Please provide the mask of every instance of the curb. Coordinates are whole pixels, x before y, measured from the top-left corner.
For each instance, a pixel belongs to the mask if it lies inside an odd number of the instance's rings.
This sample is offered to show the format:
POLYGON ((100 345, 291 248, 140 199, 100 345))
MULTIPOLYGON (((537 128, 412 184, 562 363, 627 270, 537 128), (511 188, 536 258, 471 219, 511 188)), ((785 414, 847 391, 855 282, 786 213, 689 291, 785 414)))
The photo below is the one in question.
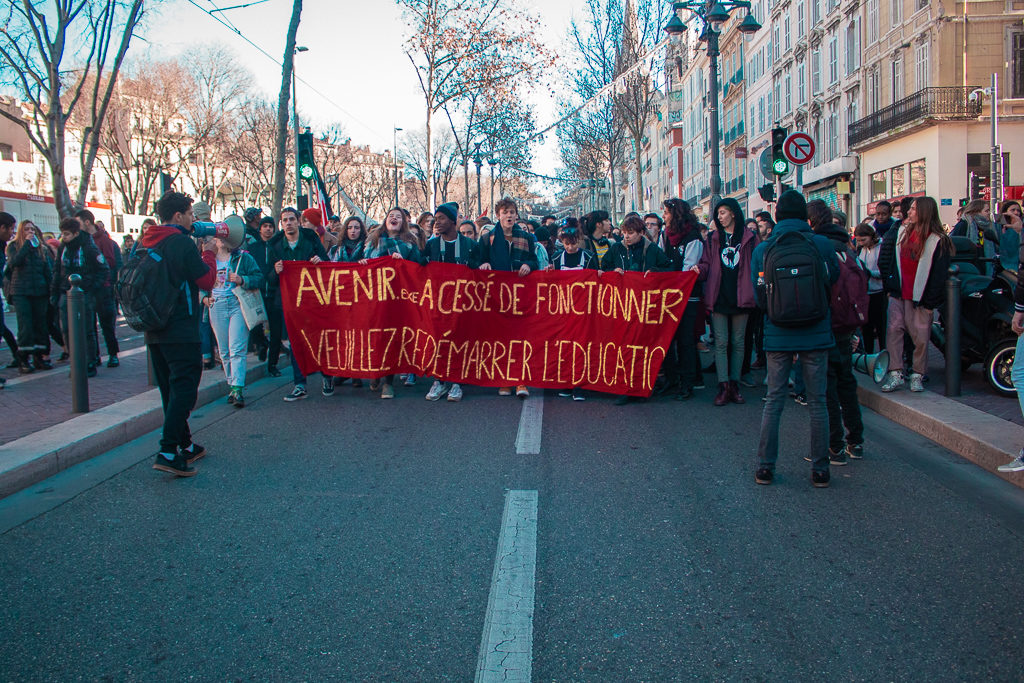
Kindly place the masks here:
MULTIPOLYGON (((0 500, 8 496, 84 461, 128 442, 161 427, 163 418, 159 388, 155 388, 116 403, 79 416, 0 446, 0 500)), ((223 371, 203 373, 194 410, 227 395, 223 371)), ((266 365, 262 363, 247 370, 245 383, 249 385, 266 376, 266 365)))
POLYGON ((999 477, 1024 489, 1024 472, 1001 473, 995 468, 1014 459, 1024 444, 1024 427, 971 407, 932 391, 913 393, 906 389, 884 394, 869 377, 856 373, 858 384, 858 395, 861 405, 898 424, 915 432, 999 477))

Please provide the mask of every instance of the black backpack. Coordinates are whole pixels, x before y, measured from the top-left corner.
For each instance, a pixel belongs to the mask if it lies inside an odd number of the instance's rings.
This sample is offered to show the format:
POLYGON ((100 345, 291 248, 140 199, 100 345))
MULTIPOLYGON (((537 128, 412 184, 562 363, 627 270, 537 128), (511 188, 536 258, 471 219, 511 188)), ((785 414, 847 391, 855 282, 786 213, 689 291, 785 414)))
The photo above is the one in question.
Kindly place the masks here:
POLYGON ((182 286, 174 285, 167 261, 159 247, 161 243, 151 248, 136 248, 118 273, 115 291, 127 324, 136 331, 148 332, 162 330, 167 326, 178 302, 182 286))
POLYGON ((800 230, 780 234, 766 252, 764 260, 765 300, 766 316, 778 327, 806 327, 824 320, 829 313, 830 301, 826 264, 812 237, 800 230))

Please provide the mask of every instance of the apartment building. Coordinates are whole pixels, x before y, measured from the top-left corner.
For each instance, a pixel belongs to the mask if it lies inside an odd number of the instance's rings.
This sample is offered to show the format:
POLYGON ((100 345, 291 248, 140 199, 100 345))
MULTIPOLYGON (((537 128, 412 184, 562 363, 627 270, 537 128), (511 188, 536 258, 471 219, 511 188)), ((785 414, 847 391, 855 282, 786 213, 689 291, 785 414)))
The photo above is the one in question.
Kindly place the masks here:
POLYGON ((1024 185, 1024 174, 1015 159, 1024 157, 1024 4, 1019 0, 958 2, 954 0, 864 0, 860 15, 863 26, 861 117, 850 120, 848 133, 852 150, 859 155, 857 216, 869 215, 878 200, 925 193, 939 200, 942 219, 952 224, 960 198, 968 196, 969 173, 989 177, 991 102, 988 97, 971 97, 975 90, 989 86, 994 73, 999 80, 999 135, 1003 152, 1003 185, 1024 185))

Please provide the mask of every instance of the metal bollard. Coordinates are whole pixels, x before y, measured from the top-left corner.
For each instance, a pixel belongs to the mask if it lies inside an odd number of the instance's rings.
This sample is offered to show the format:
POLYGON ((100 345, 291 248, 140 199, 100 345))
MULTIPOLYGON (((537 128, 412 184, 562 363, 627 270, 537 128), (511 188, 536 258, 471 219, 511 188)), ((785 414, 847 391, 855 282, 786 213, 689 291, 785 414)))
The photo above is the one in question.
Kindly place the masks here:
POLYGON ((74 274, 69 277, 71 287, 67 294, 68 334, 68 347, 70 360, 72 411, 78 413, 89 413, 89 399, 87 369, 89 360, 86 339, 86 324, 91 324, 92 320, 86 321, 85 310, 85 292, 80 288, 81 276, 74 274))
POLYGON ((955 265, 950 267, 950 275, 946 284, 946 303, 945 330, 946 334, 945 347, 946 370, 945 379, 945 396, 961 396, 962 361, 961 356, 961 282, 957 276, 959 269, 955 265))

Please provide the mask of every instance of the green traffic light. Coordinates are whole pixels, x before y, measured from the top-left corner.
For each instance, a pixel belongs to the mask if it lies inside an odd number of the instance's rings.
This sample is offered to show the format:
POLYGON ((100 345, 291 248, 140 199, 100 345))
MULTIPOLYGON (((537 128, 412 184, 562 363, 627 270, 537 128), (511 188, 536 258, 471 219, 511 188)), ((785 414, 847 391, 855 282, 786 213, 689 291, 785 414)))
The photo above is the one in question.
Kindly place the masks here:
POLYGON ((786 174, 789 170, 788 162, 784 159, 774 159, 772 167, 774 174, 781 176, 786 174))
POLYGON ((312 166, 308 164, 302 164, 299 169, 299 173, 302 178, 307 181, 313 179, 314 171, 312 166))

